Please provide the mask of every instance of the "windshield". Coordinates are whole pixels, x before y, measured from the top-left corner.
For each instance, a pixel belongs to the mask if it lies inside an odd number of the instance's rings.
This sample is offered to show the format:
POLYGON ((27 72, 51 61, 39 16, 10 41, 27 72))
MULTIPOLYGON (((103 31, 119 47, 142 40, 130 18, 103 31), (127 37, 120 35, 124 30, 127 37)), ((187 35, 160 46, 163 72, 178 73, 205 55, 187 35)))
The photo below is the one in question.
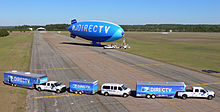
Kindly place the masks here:
POLYGON ((127 87, 123 85, 122 87, 125 91, 127 88, 127 87))
POLYGON ((56 86, 60 86, 62 84, 58 82, 54 84, 56 86))

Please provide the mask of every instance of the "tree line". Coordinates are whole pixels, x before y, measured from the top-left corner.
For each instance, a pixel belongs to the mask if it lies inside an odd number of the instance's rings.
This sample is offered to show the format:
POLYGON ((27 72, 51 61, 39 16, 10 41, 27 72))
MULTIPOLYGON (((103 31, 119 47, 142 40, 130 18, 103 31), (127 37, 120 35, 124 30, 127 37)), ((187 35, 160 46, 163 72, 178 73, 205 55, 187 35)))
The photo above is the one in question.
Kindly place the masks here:
POLYGON ((122 28, 126 31, 136 31, 153 32, 169 32, 171 30, 174 32, 220 32, 220 25, 191 25, 175 24, 147 24, 145 25, 121 25, 122 28))
MULTIPOLYGON (((174 32, 220 32, 220 25, 210 25, 206 24, 196 25, 176 24, 148 24, 144 25, 119 25, 126 31, 134 31, 151 32, 169 32, 171 29, 174 32)), ((29 25, 17 26, 8 28, 8 30, 13 31, 29 31, 29 28, 33 28, 33 30, 35 30, 40 27, 42 27, 46 28, 47 31, 67 31, 67 29, 69 26, 69 24, 48 24, 50 25, 41 26, 29 25)))

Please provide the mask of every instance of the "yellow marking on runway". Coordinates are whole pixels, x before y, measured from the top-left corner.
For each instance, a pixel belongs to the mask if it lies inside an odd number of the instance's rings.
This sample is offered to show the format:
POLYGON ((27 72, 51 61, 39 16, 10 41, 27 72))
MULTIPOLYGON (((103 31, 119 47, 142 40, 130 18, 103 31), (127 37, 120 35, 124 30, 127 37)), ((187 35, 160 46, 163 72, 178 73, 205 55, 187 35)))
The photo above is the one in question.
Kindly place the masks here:
POLYGON ((77 67, 70 67, 68 68, 53 68, 41 69, 34 69, 32 70, 37 71, 50 70, 60 70, 73 69, 80 69, 77 67))
POLYGON ((172 106, 183 112, 187 112, 186 111, 179 107, 175 104, 166 100, 164 100, 172 106))
POLYGON ((207 85, 211 85, 220 84, 220 82, 217 82, 213 83, 206 83, 198 84, 186 85, 189 86, 194 86, 207 85))
POLYGON ((130 66, 161 66, 165 64, 135 64, 133 65, 127 65, 130 66))
POLYGON ((64 95, 60 95, 46 96, 34 97, 35 99, 39 99, 52 98, 63 97, 70 96, 81 95, 79 94, 66 94, 64 95))

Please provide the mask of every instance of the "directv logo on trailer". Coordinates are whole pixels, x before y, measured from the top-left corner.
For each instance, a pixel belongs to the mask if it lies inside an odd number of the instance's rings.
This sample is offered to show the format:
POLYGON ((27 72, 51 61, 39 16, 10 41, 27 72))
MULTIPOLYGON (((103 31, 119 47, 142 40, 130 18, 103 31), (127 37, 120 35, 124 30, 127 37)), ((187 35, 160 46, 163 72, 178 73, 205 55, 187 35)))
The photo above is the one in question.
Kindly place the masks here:
POLYGON ((30 83, 30 79, 19 77, 17 77, 9 76, 11 81, 19 82, 24 83, 30 83))
POLYGON ((73 84, 73 88, 83 88, 87 89, 85 88, 90 89, 90 86, 85 85, 81 85, 73 84))
POLYGON ((159 88, 147 87, 143 87, 141 88, 142 92, 171 92, 172 90, 172 88, 159 88))

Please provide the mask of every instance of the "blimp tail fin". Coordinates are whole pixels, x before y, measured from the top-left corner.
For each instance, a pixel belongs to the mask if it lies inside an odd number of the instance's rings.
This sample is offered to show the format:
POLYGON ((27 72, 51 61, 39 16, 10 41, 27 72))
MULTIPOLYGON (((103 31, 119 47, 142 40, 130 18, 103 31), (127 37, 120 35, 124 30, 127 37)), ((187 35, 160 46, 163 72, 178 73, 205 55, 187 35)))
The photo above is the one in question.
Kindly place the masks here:
POLYGON ((78 20, 75 19, 71 20, 71 24, 77 23, 77 21, 78 20))

